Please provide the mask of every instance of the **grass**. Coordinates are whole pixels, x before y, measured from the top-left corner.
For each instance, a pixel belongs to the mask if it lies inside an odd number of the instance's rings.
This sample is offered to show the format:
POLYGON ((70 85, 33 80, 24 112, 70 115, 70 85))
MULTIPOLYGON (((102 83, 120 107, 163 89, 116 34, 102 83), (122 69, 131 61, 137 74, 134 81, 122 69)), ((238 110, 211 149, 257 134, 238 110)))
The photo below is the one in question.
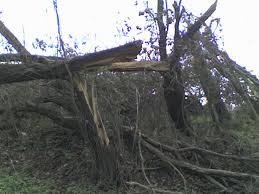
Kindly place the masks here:
POLYGON ((0 194, 28 194, 33 193, 38 194, 36 193, 42 194, 55 193, 55 190, 53 186, 53 183, 48 181, 40 181, 23 173, 18 173, 11 170, 7 168, 1 168, 0 171, 0 194))
POLYGON ((31 176, 27 173, 23 172, 13 172, 15 171, 5 167, 0 167, 0 194, 56 194, 60 193, 71 194, 90 194, 94 193, 103 194, 112 194, 116 192, 112 191, 107 191, 109 192, 100 191, 95 187, 87 185, 88 184, 78 184, 64 185, 61 189, 60 186, 56 185, 54 181, 50 179, 46 180, 47 179, 41 180, 31 176))

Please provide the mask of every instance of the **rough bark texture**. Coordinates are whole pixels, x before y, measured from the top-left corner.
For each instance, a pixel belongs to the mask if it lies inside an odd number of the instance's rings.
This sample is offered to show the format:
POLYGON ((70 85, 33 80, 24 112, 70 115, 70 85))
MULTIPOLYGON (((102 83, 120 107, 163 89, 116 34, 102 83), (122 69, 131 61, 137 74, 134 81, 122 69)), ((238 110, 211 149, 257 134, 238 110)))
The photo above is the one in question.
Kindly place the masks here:
POLYGON ((158 0, 157 13, 157 22, 159 30, 159 47, 160 59, 161 61, 165 61, 167 58, 167 52, 166 50, 167 46, 166 41, 167 37, 167 33, 163 19, 164 9, 164 4, 163 0, 158 0))
MULTIPOLYGON (((141 41, 135 41, 118 47, 95 53, 88 54, 83 56, 77 57, 71 59, 67 62, 58 58, 55 61, 51 56, 50 60, 43 58, 31 57, 31 59, 37 59, 37 61, 28 62, 20 64, 13 64, 7 63, 11 60, 13 60, 13 58, 2 57, 1 62, 5 63, 0 65, 0 84, 27 81, 39 79, 65 79, 69 76, 64 64, 67 64, 71 72, 85 71, 90 70, 98 70, 98 68, 105 66, 110 66, 114 63, 119 62, 126 62, 130 61, 137 56, 141 49, 141 41)), ((118 70, 118 66, 114 68, 118 70)), ((112 67, 111 66, 110 70, 114 69, 112 67)), ((14 57, 13 55, 9 57, 14 57)))
POLYGON ((164 75, 164 85, 163 83, 164 91, 164 95, 169 113, 177 129, 184 129, 186 126, 186 118, 184 110, 184 99, 185 97, 183 83, 180 72, 178 72, 178 75, 173 76, 178 78, 176 79, 178 80, 174 80, 172 74, 168 73, 164 75))
MULTIPOLYGON (((14 47, 20 55, 18 60, 14 60, 13 55, 5 55, 0 57, 1 64, 0 67, 0 84, 10 83, 40 79, 58 79, 59 81, 52 86, 57 87, 59 93, 59 87, 67 88, 67 96, 61 100, 59 96, 49 96, 37 99, 37 103, 28 103, 23 107, 16 108, 15 112, 25 111, 28 112, 35 112, 51 119, 55 122, 64 127, 77 130, 80 135, 85 141, 89 141, 95 161, 94 162, 95 167, 93 172, 95 173, 94 178, 97 180, 101 179, 113 183, 119 179, 117 165, 117 156, 116 149, 109 143, 108 138, 95 103, 92 98, 92 107, 91 107, 86 89, 82 87, 84 82, 80 82, 80 76, 75 72, 86 70, 93 68, 97 69, 101 66, 109 66, 116 62, 128 62, 133 60, 141 50, 142 46, 142 41, 137 41, 103 51, 73 58, 69 60, 57 58, 48 58, 31 56, 29 52, 25 49, 16 37, 0 21, 0 32, 14 47), (47 102, 50 102, 62 107, 72 115, 66 118, 60 110, 56 110, 52 107, 43 105, 47 102), (69 80, 70 88, 65 86, 59 79, 65 79, 69 80), (26 60, 27 56, 30 60, 26 60)), ((2 115, 5 111, 0 111, 2 115)))
POLYGON ((164 22, 163 21, 163 13, 164 9, 163 5, 163 1, 158 0, 158 22, 160 38, 159 41, 159 46, 160 56, 161 60, 165 60, 169 63, 170 67, 169 71, 163 75, 164 79, 164 85, 163 83, 164 91, 164 96, 166 101, 168 112, 172 120, 175 124, 176 128, 181 129, 186 128, 186 119, 184 111, 184 91, 183 82, 181 74, 181 66, 179 62, 181 55, 181 46, 178 44, 180 39, 179 28, 179 23, 181 18, 181 14, 182 14, 180 9, 181 5, 175 4, 175 13, 176 17, 175 28, 174 47, 174 51, 168 59, 166 49, 166 39, 167 34, 164 22))
POLYGON ((104 145, 101 141, 98 135, 97 131, 97 127, 92 114, 86 101, 85 95, 84 94, 79 88, 75 88, 75 92, 77 97, 77 105, 78 107, 81 120, 80 122, 82 133, 91 144, 90 144, 92 151, 94 155, 95 162, 94 164, 96 169, 94 171, 95 173, 94 178, 98 180, 101 179, 104 181, 113 182, 113 183, 119 181, 117 163, 117 155, 116 151, 113 146, 114 145, 108 144, 110 145, 104 145))

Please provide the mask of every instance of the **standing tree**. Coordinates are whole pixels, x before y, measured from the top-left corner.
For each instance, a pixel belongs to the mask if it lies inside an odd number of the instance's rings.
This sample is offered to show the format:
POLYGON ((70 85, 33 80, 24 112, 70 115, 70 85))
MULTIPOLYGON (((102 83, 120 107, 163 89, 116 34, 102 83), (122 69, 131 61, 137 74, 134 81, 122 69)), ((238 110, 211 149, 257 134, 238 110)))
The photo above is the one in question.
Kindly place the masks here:
POLYGON ((193 24, 184 32, 180 32, 181 23, 186 17, 185 10, 181 3, 183 1, 174 1, 173 5, 174 11, 168 9, 167 1, 161 0, 157 0, 157 13, 155 18, 159 29, 158 35, 159 51, 160 60, 165 61, 169 64, 169 71, 162 74, 164 81, 164 95, 169 113, 177 129, 182 129, 185 133, 189 135, 191 131, 190 131, 184 106, 185 106, 185 92, 184 83, 182 75, 182 68, 184 61, 184 57, 187 52, 187 46, 192 39, 194 35, 198 32, 200 28, 204 23, 213 13, 216 9, 217 1, 193 24), (172 53, 168 54, 168 32, 169 28, 172 23, 172 18, 174 21, 174 32, 172 53))

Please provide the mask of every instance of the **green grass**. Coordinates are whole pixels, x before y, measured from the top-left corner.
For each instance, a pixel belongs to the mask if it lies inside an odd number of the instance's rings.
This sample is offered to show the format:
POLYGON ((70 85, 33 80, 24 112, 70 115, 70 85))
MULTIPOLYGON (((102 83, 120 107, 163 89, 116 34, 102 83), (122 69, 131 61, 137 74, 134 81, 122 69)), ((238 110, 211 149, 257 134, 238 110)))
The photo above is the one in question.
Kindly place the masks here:
POLYGON ((28 194, 32 193, 37 194, 46 194, 56 192, 53 188, 53 183, 46 181, 40 181, 34 178, 29 176, 22 173, 16 173, 9 169, 5 168, 1 168, 0 171, 0 194, 28 194))
POLYGON ((94 193, 103 194, 113 194, 116 192, 112 191, 106 192, 100 191, 95 187, 94 186, 90 186, 86 184, 82 184, 64 185, 61 190, 58 185, 55 185, 54 181, 50 179, 49 180, 43 179, 45 180, 41 180, 31 176, 30 175, 23 172, 13 172, 15 171, 4 167, 0 167, 0 194, 53 194, 57 193, 76 194, 90 194, 94 193))

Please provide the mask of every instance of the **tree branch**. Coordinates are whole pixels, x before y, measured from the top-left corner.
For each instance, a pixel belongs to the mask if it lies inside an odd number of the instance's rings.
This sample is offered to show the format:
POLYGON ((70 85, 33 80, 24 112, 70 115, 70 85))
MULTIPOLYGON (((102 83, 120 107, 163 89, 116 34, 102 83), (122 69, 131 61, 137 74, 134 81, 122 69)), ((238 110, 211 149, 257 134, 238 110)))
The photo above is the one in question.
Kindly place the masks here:
MULTIPOLYGON (((50 56, 34 55, 30 55, 26 58, 30 61, 37 62, 46 64, 56 62, 64 61, 64 58, 60 57, 50 56)), ((9 62, 23 62, 23 59, 22 59, 20 54, 0 54, 0 62, 8 63, 9 62)))
POLYGON ((205 21, 215 12, 217 5, 217 0, 216 0, 202 16, 191 26, 189 28, 185 35, 184 33, 183 39, 184 38, 189 38, 193 36, 200 28, 205 21))
POLYGON ((136 57, 139 53, 141 51, 142 45, 142 41, 133 41, 135 42, 128 43, 124 45, 110 49, 94 53, 86 54, 87 55, 72 58, 68 63, 71 71, 78 71, 80 70, 89 68, 93 66, 97 67, 98 66, 104 66, 109 65, 116 62, 126 62, 131 61, 136 58, 136 57))
POLYGON ((1 20, 0 23, 0 33, 5 37, 9 44, 11 44, 15 49, 18 53, 20 53, 21 56, 27 58, 25 57, 31 54, 26 50, 26 49, 15 36, 4 24, 1 20))
POLYGON ((80 126, 79 125, 79 119, 78 119, 74 117, 68 117, 66 118, 61 115, 60 112, 55 110, 56 109, 51 109, 43 105, 37 105, 31 102, 27 102, 25 106, 22 108, 18 109, 18 111, 33 112, 37 113, 48 118, 49 118, 59 125, 69 129, 72 129, 79 130, 80 126))
POLYGON ((221 176, 226 177, 230 177, 240 179, 259 179, 259 176, 245 173, 234 172, 225 170, 214 169, 210 169, 201 167, 194 165, 191 164, 187 162, 176 160, 164 155, 163 153, 146 142, 145 141, 141 141, 142 145, 147 148, 147 149, 158 157, 159 157, 170 169, 172 164, 176 166, 180 167, 187 170, 190 170, 201 175, 221 176))
MULTIPOLYGON (((11 64, 5 63, 0 65, 0 84, 27 81, 41 79, 58 79, 56 78, 65 79, 69 75, 65 67, 65 61, 61 61, 58 57, 58 61, 53 61, 49 63, 37 63, 37 62, 17 64, 11 64)), ((142 45, 142 41, 136 41, 121 46, 106 50, 95 53, 91 53, 83 56, 77 57, 71 59, 67 62, 71 72, 75 72, 85 70, 85 71, 96 70, 101 67, 106 66, 111 66, 113 63, 120 62, 130 61, 137 56, 141 49, 142 45)), ((118 70, 118 66, 113 68, 118 70)), ((112 67, 109 69, 112 70, 112 67)))
POLYGON ((259 159, 254 158, 250 158, 241 156, 223 154, 211 151, 212 150, 207 150, 202 148, 194 147, 189 147, 178 149, 172 147, 167 145, 165 145, 150 138, 146 136, 142 135, 142 138, 148 142, 149 143, 156 147, 160 148, 166 151, 171 152, 175 154, 182 152, 186 152, 191 151, 201 153, 218 157, 229 159, 240 161, 258 162, 259 162, 259 159))

